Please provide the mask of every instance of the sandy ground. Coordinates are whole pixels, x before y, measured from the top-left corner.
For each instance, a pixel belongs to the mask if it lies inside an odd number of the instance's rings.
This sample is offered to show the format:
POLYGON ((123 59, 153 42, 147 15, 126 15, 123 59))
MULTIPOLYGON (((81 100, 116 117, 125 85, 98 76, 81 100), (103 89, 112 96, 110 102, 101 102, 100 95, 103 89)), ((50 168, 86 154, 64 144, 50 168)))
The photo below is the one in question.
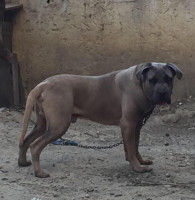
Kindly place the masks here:
MULTIPOLYGON (((42 179, 34 177, 32 166, 23 168, 18 167, 17 163, 18 153, 18 138, 21 128, 22 114, 18 112, 1 109, 0 118, 0 199, 7 200, 50 200, 54 199, 65 200, 80 200, 84 199, 97 200, 168 200, 195 200, 195 101, 191 101, 183 103, 179 103, 179 106, 174 105, 171 107, 157 108, 155 113, 151 117, 142 129, 140 151, 144 158, 151 158, 154 162, 152 172, 141 174, 133 172, 128 162, 125 161, 124 156, 123 146, 105 150, 84 149, 77 147, 54 145, 50 144, 43 152, 41 156, 41 164, 44 169, 50 173, 50 178, 42 179)), ((122 140, 119 127, 98 125, 89 121, 79 120, 76 124, 72 125, 64 137, 74 140, 81 144, 102 146, 116 143, 122 140)), ((31 123, 28 130, 33 128, 31 123)), ((28 157, 30 160, 30 154, 28 151, 28 157)))

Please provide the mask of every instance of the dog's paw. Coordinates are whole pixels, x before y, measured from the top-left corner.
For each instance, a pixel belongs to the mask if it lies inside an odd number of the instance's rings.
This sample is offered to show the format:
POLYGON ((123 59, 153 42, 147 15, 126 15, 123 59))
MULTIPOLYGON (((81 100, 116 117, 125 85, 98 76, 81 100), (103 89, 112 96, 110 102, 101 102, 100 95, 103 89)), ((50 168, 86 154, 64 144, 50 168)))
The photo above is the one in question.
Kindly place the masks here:
POLYGON ((140 173, 151 172, 153 169, 147 166, 140 166, 136 168, 133 168, 134 171, 140 173))
POLYGON ((51 176, 49 174, 44 172, 44 171, 39 172, 35 171, 35 173, 34 173, 36 177, 41 178, 47 178, 51 176))
POLYGON ((22 167, 26 167, 31 165, 32 164, 31 161, 22 161, 18 159, 18 166, 22 167))
POLYGON ((153 161, 149 160, 140 160, 140 164, 143 165, 152 165, 153 163, 153 161))

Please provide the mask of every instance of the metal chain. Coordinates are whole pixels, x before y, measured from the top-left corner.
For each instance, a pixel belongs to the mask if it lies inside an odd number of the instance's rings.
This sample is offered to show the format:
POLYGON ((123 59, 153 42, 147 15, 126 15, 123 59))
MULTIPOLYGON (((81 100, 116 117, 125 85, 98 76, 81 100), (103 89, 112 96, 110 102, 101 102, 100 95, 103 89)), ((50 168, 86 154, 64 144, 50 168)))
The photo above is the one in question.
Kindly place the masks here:
POLYGON ((144 124, 145 126, 145 124, 152 114, 156 106, 157 105, 153 105, 151 109, 148 113, 146 113, 141 123, 141 128, 144 124))
POLYGON ((95 149, 99 150, 104 149, 108 149, 116 147, 124 143, 123 142, 122 139, 120 142, 107 146, 91 146, 78 144, 77 146, 81 148, 90 149, 95 149))

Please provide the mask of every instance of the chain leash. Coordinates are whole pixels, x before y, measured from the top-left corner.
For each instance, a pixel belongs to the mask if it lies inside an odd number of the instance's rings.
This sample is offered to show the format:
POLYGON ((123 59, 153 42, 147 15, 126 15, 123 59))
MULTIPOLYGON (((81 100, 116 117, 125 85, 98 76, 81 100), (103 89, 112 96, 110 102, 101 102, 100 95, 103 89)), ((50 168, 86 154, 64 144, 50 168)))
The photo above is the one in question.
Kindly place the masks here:
POLYGON ((93 146, 83 145, 79 144, 78 147, 86 149, 103 150, 102 149, 106 150, 104 149, 110 149, 116 147, 117 147, 122 144, 123 144, 123 143, 122 139, 120 142, 107 146, 93 146))
POLYGON ((148 119, 149 119, 153 112, 156 106, 157 105, 152 105, 152 107, 150 111, 145 114, 142 121, 141 122, 141 127, 145 125, 148 119))

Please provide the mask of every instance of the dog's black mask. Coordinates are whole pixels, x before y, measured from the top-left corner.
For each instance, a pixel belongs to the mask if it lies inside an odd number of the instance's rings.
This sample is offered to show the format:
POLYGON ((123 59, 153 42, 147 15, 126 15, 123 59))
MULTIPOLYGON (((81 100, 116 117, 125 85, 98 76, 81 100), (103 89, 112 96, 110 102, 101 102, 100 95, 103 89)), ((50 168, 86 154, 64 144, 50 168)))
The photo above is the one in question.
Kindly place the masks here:
POLYGON ((176 75, 178 79, 181 79, 182 75, 182 73, 175 64, 171 63, 146 63, 141 66, 136 75, 138 79, 142 82, 142 86, 144 91, 146 95, 150 100, 152 104, 170 104, 171 102, 171 97, 173 86, 173 82, 175 75, 176 75))

